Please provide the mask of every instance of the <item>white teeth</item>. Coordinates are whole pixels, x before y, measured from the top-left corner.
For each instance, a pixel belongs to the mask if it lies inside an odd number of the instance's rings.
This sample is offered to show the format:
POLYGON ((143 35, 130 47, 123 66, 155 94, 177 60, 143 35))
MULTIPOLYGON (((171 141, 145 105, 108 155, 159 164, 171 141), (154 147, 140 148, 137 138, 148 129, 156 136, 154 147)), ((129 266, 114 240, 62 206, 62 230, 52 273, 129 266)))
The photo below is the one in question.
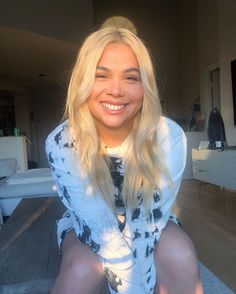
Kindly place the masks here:
POLYGON ((102 103, 102 105, 108 109, 115 110, 119 110, 125 106, 123 105, 114 105, 106 103, 102 103))

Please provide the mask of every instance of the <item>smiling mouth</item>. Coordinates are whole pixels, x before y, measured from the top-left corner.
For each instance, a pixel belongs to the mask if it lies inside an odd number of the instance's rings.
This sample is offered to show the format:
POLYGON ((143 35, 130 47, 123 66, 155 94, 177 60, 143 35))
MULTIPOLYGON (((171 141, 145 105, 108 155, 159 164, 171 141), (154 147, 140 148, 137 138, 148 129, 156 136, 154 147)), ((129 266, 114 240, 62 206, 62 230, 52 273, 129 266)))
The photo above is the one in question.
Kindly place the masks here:
POLYGON ((119 110, 125 107, 125 104, 119 105, 115 105, 107 103, 102 103, 102 104, 106 109, 113 110, 119 110))

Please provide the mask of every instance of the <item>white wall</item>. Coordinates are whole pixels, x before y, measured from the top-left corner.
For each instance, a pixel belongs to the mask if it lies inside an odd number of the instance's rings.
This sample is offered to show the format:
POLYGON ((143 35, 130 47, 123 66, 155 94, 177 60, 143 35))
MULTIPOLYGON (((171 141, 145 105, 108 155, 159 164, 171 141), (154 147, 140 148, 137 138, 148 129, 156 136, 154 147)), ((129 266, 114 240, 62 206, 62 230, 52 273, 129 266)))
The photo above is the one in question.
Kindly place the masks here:
POLYGON ((198 29, 198 42, 199 54, 198 52, 199 58, 199 69, 203 69, 208 66, 215 62, 219 59, 219 42, 218 19, 218 9, 217 0, 198 0, 197 5, 197 10, 198 16, 197 14, 198 22, 197 21, 198 29))
POLYGON ((198 49, 197 26, 197 6, 195 2, 191 2, 187 4, 184 2, 179 2, 178 7, 178 18, 179 26, 178 33, 179 55, 178 54, 179 71, 180 95, 182 112, 182 116, 188 119, 190 114, 192 105, 195 99, 200 96, 199 76, 198 59, 198 49))
POLYGON ((233 107, 232 86, 230 62, 236 58, 236 1, 232 0, 217 0, 198 0, 198 32, 199 54, 200 91, 201 105, 206 114, 206 128, 211 107, 210 71, 218 67, 220 68, 220 81, 221 107, 220 111, 224 121, 228 146, 229 145, 236 145, 236 126, 234 126, 233 117, 233 107))
POLYGON ((27 99, 23 93, 15 92, 14 95, 15 116, 16 122, 16 127, 20 130, 20 134, 21 134, 27 137, 29 136, 29 112, 28 103, 27 99))
POLYGON ((47 136, 60 122, 62 118, 64 109, 64 103, 66 95, 66 91, 62 89, 58 88, 40 88, 36 89, 27 89, 27 94, 29 102, 30 124, 30 139, 32 143, 31 146, 30 158, 29 159, 38 163, 40 167, 47 167, 48 163, 45 152, 45 140, 47 136))
POLYGON ((228 145, 236 145, 236 126, 234 125, 233 114, 233 101, 232 88, 231 71, 231 67, 230 62, 236 58, 236 1, 232 0, 225 1, 221 0, 219 2, 219 53, 220 75, 221 97, 221 110, 222 116, 224 120, 228 145))
POLYGON ((5 80, 3 79, 1 79, 0 82, 0 89, 3 90, 9 91, 12 92, 24 93, 24 86, 19 83, 14 82, 5 80))
POLYGON ((219 40, 218 17, 218 6, 216 0, 198 0, 197 11, 198 40, 199 71, 200 95, 201 107, 203 112, 205 113, 206 121, 205 127, 207 128, 209 114, 212 108, 211 103, 210 75, 210 71, 218 67, 219 65, 219 40))

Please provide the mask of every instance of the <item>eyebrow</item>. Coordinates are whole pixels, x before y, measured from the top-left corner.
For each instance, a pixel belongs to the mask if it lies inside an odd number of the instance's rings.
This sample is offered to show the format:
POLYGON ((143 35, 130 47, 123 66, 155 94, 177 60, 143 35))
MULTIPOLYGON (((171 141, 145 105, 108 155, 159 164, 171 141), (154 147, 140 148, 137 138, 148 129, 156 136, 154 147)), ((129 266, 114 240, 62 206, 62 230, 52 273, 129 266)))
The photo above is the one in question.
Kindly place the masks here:
MULTIPOLYGON (((140 75, 140 70, 138 68, 133 67, 129 68, 123 71, 126 73, 133 72, 133 71, 139 73, 140 75)), ((97 66, 97 70, 100 70, 109 71, 109 69, 103 66, 97 66)))

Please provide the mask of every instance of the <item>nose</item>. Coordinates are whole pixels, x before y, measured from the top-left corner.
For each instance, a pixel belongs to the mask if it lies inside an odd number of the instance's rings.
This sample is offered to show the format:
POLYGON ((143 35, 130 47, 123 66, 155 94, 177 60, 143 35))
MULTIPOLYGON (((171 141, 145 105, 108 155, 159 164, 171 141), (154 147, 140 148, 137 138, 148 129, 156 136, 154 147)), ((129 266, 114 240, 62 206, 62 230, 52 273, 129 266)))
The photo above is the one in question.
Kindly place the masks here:
POLYGON ((121 81, 118 79, 111 79, 108 84, 106 90, 106 94, 109 95, 110 95, 116 98, 124 96, 124 90, 122 85, 122 81, 121 81))

